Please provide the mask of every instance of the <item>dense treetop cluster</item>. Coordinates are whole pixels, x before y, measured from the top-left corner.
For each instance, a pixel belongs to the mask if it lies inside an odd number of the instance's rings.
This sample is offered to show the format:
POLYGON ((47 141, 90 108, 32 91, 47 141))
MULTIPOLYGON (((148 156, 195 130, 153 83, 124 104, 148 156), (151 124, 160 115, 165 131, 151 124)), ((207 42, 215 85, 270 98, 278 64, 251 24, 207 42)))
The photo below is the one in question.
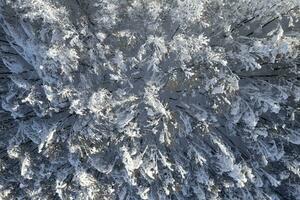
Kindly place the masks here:
POLYGON ((146 200, 225 199, 267 200, 300 199, 300 0, 62 0, 0 0, 0 199, 93 199, 146 200))

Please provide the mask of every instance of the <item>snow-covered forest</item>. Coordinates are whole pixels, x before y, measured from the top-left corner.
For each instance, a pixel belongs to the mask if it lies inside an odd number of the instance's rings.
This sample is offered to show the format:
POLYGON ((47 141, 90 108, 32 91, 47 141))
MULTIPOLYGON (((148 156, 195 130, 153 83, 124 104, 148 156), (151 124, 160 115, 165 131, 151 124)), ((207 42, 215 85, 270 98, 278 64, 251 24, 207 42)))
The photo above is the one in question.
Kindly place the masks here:
POLYGON ((0 199, 7 200, 70 200, 248 200, 296 200, 300 198, 300 0, 0 0, 0 199))

